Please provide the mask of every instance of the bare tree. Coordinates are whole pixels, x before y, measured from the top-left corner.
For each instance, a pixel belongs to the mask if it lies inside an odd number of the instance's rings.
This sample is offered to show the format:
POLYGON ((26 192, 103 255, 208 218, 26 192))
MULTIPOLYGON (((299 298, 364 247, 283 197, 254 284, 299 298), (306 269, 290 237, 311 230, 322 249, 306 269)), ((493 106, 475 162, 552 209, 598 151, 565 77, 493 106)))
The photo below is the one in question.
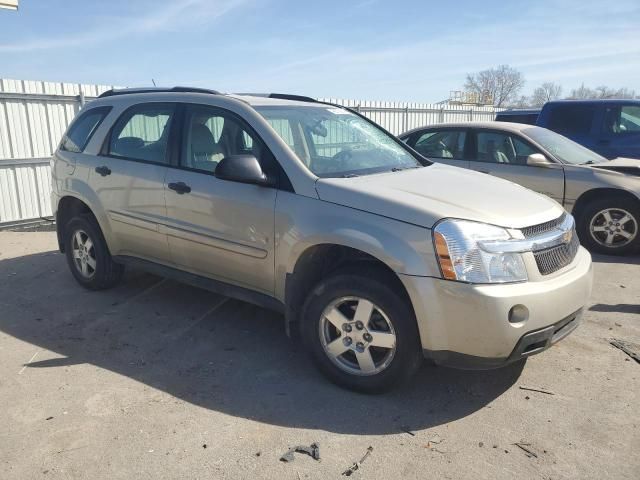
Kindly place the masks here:
POLYGON ((562 86, 553 82, 545 82, 539 87, 534 90, 530 103, 533 106, 539 107, 543 105, 547 102, 553 100, 559 99, 562 93, 562 86))
POLYGON ((602 85, 597 87, 594 89, 587 87, 583 84, 578 88, 572 90, 569 98, 574 99, 613 99, 611 98, 620 99, 631 99, 636 98, 636 94, 634 90, 630 90, 627 88, 619 88, 617 89, 602 85))
POLYGON ((519 92, 523 87, 525 82, 522 73, 505 64, 499 66, 473 74, 467 74, 465 85, 465 90, 486 101, 492 101, 495 106, 500 107, 510 104, 517 100, 519 92))
POLYGON ((525 108, 531 106, 531 100, 528 96, 523 95, 519 97, 519 98, 512 102, 512 106, 516 107, 517 108, 525 108))

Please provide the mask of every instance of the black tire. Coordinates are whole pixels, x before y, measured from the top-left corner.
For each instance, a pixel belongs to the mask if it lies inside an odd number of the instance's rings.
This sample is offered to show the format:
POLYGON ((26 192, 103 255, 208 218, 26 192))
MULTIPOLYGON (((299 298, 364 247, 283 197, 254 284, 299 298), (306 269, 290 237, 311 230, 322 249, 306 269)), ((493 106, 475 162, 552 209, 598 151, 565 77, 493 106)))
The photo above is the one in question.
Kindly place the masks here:
POLYGON ((321 281, 311 292, 304 304, 300 320, 301 333, 305 346, 322 373, 333 383, 348 389, 366 393, 380 393, 388 390, 412 377, 421 364, 423 359, 415 316, 413 310, 406 300, 384 282, 371 275, 348 273, 338 273, 321 281), (373 375, 362 376, 344 371, 331 360, 322 345, 320 324, 325 309, 335 301, 344 297, 358 297, 370 301, 384 312, 393 326, 396 337, 396 346, 395 353, 386 368, 373 375))
POLYGON ((97 221, 91 216, 73 217, 64 228, 64 241, 66 258, 71 272, 80 285, 91 290, 101 290, 111 288, 121 281, 124 271, 124 266, 113 261, 105 240, 97 221), (74 257, 74 238, 79 231, 92 241, 92 247, 88 253, 95 261, 95 267, 88 278, 83 274, 74 257))
MULTIPOLYGON (((582 244, 588 249, 593 252, 610 255, 626 255, 640 250, 640 203, 623 197, 613 197, 593 200, 586 205, 577 221, 577 232, 582 244), (624 240, 620 236, 616 236, 613 244, 609 247, 602 243, 603 239, 606 233, 591 231, 591 224, 595 217, 600 217, 600 221, 605 219, 598 214, 603 211, 609 209, 613 210, 614 222, 616 216, 620 217, 622 211, 626 212, 633 217, 633 221, 629 222, 622 226, 617 226, 617 228, 624 228, 626 233, 632 233, 636 235, 630 243, 616 245, 616 241, 624 240), (597 240, 599 235, 600 241, 597 240)), ((616 227, 615 222, 613 227, 616 227)))

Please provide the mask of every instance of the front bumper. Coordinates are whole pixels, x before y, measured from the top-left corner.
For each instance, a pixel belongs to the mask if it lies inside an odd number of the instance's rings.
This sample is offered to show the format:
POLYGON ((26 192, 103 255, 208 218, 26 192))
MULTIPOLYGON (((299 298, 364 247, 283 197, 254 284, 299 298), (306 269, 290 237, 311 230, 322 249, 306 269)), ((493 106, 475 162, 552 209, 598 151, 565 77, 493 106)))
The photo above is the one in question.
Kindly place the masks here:
POLYGON ((448 281, 437 278, 400 275, 413 303, 424 354, 439 364, 458 368, 477 369, 495 368, 543 351, 572 332, 579 323, 582 311, 591 292, 592 282, 592 268, 590 254, 581 246, 571 265, 549 278, 539 277, 524 283, 509 284, 477 285, 448 281), (509 321, 509 311, 516 305, 527 307, 528 320, 513 323, 509 321))

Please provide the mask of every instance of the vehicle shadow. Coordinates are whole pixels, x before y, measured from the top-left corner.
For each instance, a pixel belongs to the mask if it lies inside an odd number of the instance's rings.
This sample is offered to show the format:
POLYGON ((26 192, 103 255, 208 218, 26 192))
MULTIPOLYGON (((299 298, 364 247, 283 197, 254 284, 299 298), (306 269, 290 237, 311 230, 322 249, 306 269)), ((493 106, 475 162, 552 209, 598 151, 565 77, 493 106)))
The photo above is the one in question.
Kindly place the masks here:
POLYGON ((0 260, 0 331, 54 353, 40 356, 49 358, 29 364, 29 368, 58 368, 87 363, 124 375, 190 403, 231 415, 282 426, 314 429, 353 434, 389 434, 437 426, 469 415, 490 403, 513 385, 520 376, 524 363, 517 363, 499 370, 479 372, 459 371, 425 365, 410 384, 387 394, 367 396, 343 390, 327 382, 313 366, 299 342, 285 337, 281 315, 241 302, 221 297, 209 292, 136 271, 128 272, 122 285, 105 292, 89 292, 77 285, 68 271, 64 257, 56 251, 0 260))
POLYGON ((629 313, 640 314, 640 304, 601 304, 595 304, 590 307, 589 310, 599 312, 629 313))
POLYGON ((622 255, 618 256, 612 255, 607 255, 592 253, 592 258, 595 263, 606 263, 619 264, 640 265, 640 255, 622 255))

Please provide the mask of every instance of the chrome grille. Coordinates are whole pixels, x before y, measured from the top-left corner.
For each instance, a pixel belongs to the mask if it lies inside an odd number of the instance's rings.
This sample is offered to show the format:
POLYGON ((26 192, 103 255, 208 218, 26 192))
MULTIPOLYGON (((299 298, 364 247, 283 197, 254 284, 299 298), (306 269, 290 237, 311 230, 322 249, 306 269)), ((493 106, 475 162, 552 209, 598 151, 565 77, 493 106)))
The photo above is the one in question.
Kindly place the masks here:
POLYGON ((533 237, 549 232, 563 223, 566 217, 566 213, 564 213, 556 219, 536 225, 528 227, 522 228, 521 231, 525 238, 533 237))
POLYGON ((534 252, 534 256, 539 270, 542 275, 547 275, 555 272, 565 267, 571 263, 576 256, 579 246, 579 240, 574 229, 570 242, 552 247, 547 249, 534 252))

